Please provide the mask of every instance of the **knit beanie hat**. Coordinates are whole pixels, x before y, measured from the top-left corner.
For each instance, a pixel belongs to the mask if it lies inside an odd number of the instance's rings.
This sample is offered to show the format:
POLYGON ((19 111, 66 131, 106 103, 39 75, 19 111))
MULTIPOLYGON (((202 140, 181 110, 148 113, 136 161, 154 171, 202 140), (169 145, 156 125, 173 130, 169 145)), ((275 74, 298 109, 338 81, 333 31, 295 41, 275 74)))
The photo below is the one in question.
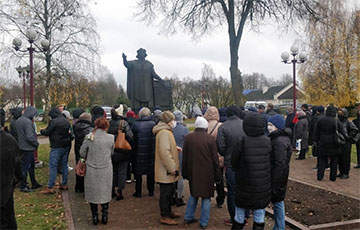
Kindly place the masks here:
POLYGON ((121 105, 117 108, 115 110, 117 114, 117 115, 122 116, 123 116, 123 113, 124 109, 122 104, 119 104, 121 105))
POLYGON ((89 113, 83 112, 85 113, 82 113, 79 117, 80 120, 85 120, 91 122, 91 115, 89 113))
POLYGON ((66 119, 71 119, 71 116, 69 111, 65 110, 61 113, 65 116, 66 119))
POLYGON ((323 113, 325 109, 324 108, 323 106, 319 106, 318 105, 317 110, 319 113, 323 113))
POLYGON ((126 117, 130 117, 135 118, 136 116, 134 112, 134 111, 131 110, 127 112, 126 117))
POLYGON ((92 110, 91 112, 92 114, 92 122, 93 122, 97 119, 103 117, 104 117, 104 110, 103 108, 99 106, 95 106, 92 110))
POLYGON ((284 129, 285 125, 285 121, 282 115, 278 114, 276 115, 275 115, 271 117, 270 116, 269 122, 273 124, 277 129, 284 129))
POLYGON ((173 113, 175 117, 175 121, 182 122, 183 122, 183 115, 181 111, 177 110, 178 111, 174 111, 174 113, 173 113))
POLYGON ((160 120, 161 121, 165 123, 168 123, 176 119, 175 118, 175 117, 172 112, 168 111, 163 111, 165 112, 162 112, 159 118, 160 120))
POLYGON ((79 118, 81 114, 85 112, 82 108, 78 108, 74 110, 73 109, 72 115, 73 113, 73 118, 77 119, 78 118, 79 118))
POLYGON ((208 127, 208 123, 206 119, 204 117, 198 116, 196 119, 195 124, 195 128, 202 128, 207 129, 208 127))

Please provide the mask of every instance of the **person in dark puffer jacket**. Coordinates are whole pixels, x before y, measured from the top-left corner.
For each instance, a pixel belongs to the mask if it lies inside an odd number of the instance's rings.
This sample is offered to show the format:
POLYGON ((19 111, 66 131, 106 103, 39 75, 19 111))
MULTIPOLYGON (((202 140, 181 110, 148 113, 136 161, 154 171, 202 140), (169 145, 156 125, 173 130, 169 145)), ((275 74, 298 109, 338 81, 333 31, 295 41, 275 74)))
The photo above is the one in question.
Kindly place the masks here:
POLYGON ((21 117, 23 108, 18 107, 11 110, 11 112, 12 116, 10 124, 10 134, 17 140, 16 123, 17 119, 21 117))
POLYGON ((335 142, 336 134, 336 126, 339 133, 346 137, 346 131, 344 127, 340 121, 336 117, 336 108, 333 106, 328 106, 326 110, 326 116, 322 118, 318 121, 315 129, 315 133, 314 140, 318 143, 319 147, 319 165, 317 173, 317 178, 319 181, 323 179, 326 162, 328 161, 328 158, 330 158, 330 181, 336 181, 337 166, 338 160, 341 150, 341 146, 335 142))
POLYGON ((135 121, 132 129, 134 136, 134 154, 135 152, 134 161, 134 169, 133 169, 136 181, 135 192, 132 196, 140 198, 141 197, 142 179, 142 175, 147 175, 147 185, 149 196, 154 196, 154 186, 155 182, 154 177, 154 171, 155 149, 155 138, 153 134, 152 130, 155 125, 155 123, 152 119, 149 108, 143 107, 139 112, 139 119, 135 121))
POLYGON ((284 201, 288 179, 289 173, 289 163, 291 158, 292 150, 291 140, 292 134, 290 128, 285 128, 285 121, 282 115, 275 115, 269 119, 268 125, 269 135, 271 142, 272 151, 270 155, 271 171, 271 186, 272 188, 271 201, 273 205, 275 221, 274 230, 285 230, 285 210, 284 201))
MULTIPOLYGON (((359 138, 356 143, 357 159, 357 165, 353 167, 357 169, 360 168, 360 138, 359 138)), ((360 110, 358 110, 357 113, 357 118, 353 120, 354 125, 355 124, 358 129, 358 135, 360 135, 360 110)))
POLYGON ((70 124, 68 121, 59 110, 58 108, 53 108, 49 113, 51 120, 46 128, 41 130, 40 132, 42 135, 49 136, 50 144, 51 148, 49 160, 49 164, 50 172, 48 186, 40 193, 44 194, 50 194, 54 193, 54 189, 57 172, 57 168, 59 163, 61 164, 62 172, 62 182, 59 190, 67 190, 68 166, 68 156, 69 142, 71 142, 70 135, 70 124))
MULTIPOLYGON (((83 112, 79 117, 74 127, 75 143, 75 147, 74 147, 76 163, 80 160, 80 149, 86 135, 90 133, 93 130, 91 120, 91 115, 88 113, 83 112)), ((84 192, 84 178, 85 177, 76 175, 76 179, 75 190, 76 193, 80 193, 84 192)))
POLYGON ((243 128, 246 135, 238 138, 232 154, 231 160, 232 166, 235 170, 236 189, 235 202, 236 204, 234 221, 232 229, 242 229, 245 225, 245 213, 246 209, 253 210, 253 217, 254 221, 253 228, 257 230, 264 229, 265 207, 271 202, 271 188, 270 165, 270 158, 271 146, 270 139, 264 135, 265 119, 261 114, 255 113, 247 113, 244 119, 243 128))
MULTIPOLYGON (((113 185, 112 194, 116 196, 116 200, 120 200, 124 199, 122 191, 125 187, 126 179, 127 167, 132 155, 132 151, 123 151, 118 149, 114 149, 114 154, 112 155, 113 171, 113 185), (117 191, 114 190, 117 186, 117 191)), ((110 125, 107 133, 114 135, 114 143, 117 137, 120 124, 121 120, 123 123, 122 132, 125 133, 125 139, 133 146, 133 134, 131 129, 125 118, 123 116, 123 105, 120 106, 111 110, 111 115, 112 119, 110 121, 110 125)))

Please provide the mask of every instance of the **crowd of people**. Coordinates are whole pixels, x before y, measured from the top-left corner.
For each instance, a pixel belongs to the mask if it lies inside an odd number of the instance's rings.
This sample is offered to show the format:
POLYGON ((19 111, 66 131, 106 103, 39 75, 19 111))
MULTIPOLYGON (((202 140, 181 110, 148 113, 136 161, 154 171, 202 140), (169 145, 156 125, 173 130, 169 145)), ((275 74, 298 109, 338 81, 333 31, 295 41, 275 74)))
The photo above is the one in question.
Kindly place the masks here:
MULTIPOLYGON (((125 199, 123 191, 128 183, 135 181, 134 197, 139 199, 144 195, 142 191, 142 179, 145 174, 148 196, 153 197, 156 183, 160 186, 160 224, 177 225, 176 218, 181 217, 172 210, 173 205, 180 206, 187 205, 184 217, 184 225, 190 225, 199 222, 201 228, 207 228, 210 218, 211 198, 216 194, 216 204, 221 209, 226 199, 229 218, 223 222, 235 229, 243 229, 247 222, 249 215, 253 215, 253 229, 265 229, 265 207, 272 203, 275 219, 274 230, 285 229, 285 211, 284 202, 289 172, 289 164, 293 151, 298 155, 297 160, 304 160, 311 144, 312 154, 317 157, 317 180, 324 180, 324 170, 330 167, 330 181, 349 178, 352 144, 356 144, 358 164, 354 168, 360 168, 360 109, 357 113, 357 118, 351 122, 348 118, 348 111, 344 108, 316 106, 302 105, 298 112, 288 108, 285 117, 270 103, 266 108, 262 105, 257 108, 251 107, 247 110, 234 106, 218 109, 212 106, 205 109, 202 114, 198 114, 195 121, 195 131, 190 133, 184 122, 184 117, 181 111, 162 111, 155 107, 152 114, 149 108, 144 107, 136 114, 122 105, 116 105, 112 108, 110 122, 106 117, 104 109, 99 106, 94 106, 89 113, 80 108, 73 110, 72 115, 61 106, 53 108, 49 113, 51 119, 47 127, 39 132, 43 135, 49 136, 50 144, 49 168, 50 173, 48 183, 41 193, 50 195, 55 192, 56 174, 61 173, 60 190, 67 190, 68 173, 69 169, 68 160, 73 139, 76 165, 86 164, 86 173, 77 173, 76 178, 75 192, 85 194, 85 200, 89 203, 94 226, 99 223, 98 205, 101 205, 101 223, 108 224, 109 203, 113 198, 119 201, 125 199), (116 143, 120 134, 125 135, 125 141, 131 146, 127 149, 117 147, 116 143), (190 194, 185 203, 184 196, 184 179, 189 181, 190 194), (201 199, 201 214, 199 219, 194 218, 198 200, 201 199), (227 193, 225 197, 225 182, 227 193)), ((23 110, 19 108, 13 109, 9 133, 1 129, 1 227, 16 228, 12 193, 16 184, 20 181, 20 192, 30 192, 43 186, 36 181, 34 166, 34 154, 39 144, 33 121, 37 111, 34 107, 30 106, 23 110), (27 173, 31 180, 31 188, 27 182, 27 173)), ((4 126, 5 111, 0 111, 2 128, 4 126)))

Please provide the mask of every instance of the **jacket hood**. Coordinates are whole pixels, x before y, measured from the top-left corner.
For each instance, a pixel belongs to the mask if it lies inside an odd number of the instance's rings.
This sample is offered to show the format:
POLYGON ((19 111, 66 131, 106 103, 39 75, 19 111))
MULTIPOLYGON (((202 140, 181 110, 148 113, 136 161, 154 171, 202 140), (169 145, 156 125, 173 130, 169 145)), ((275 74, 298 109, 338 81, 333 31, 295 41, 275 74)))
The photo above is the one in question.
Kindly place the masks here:
POLYGON ((215 120, 219 121, 219 113, 217 108, 213 106, 212 106, 208 108, 204 116, 204 117, 207 121, 211 120, 215 120))
POLYGON ((269 134, 269 136, 272 140, 273 139, 280 136, 288 136, 290 139, 292 135, 292 131, 291 128, 286 128, 284 129, 279 129, 274 131, 269 134))
POLYGON ((22 113, 22 108, 18 107, 17 107, 13 109, 12 108, 11 113, 15 119, 19 119, 17 118, 21 117, 22 113))
POLYGON ((306 113, 303 111, 298 111, 298 117, 299 119, 306 118, 306 113))
POLYGON ((336 108, 332 106, 328 106, 326 110, 326 116, 335 117, 336 117, 336 108))
POLYGON ((266 119, 261 114, 257 113, 251 113, 253 112, 246 114, 245 119, 244 117, 243 128, 245 133, 249 136, 260 136, 264 134, 265 128, 265 124, 267 124, 266 119))
POLYGON ((347 109, 345 108, 340 108, 340 109, 344 114, 344 118, 347 119, 348 119, 349 115, 349 113, 347 109))
POLYGON ((56 108, 54 108, 50 110, 49 115, 52 119, 59 117, 63 117, 62 113, 56 108))
POLYGON ((172 131, 172 130, 169 125, 161 121, 159 121, 159 123, 153 127, 153 134, 155 135, 162 130, 166 129, 170 131, 172 131))
POLYGON ((30 107, 27 107, 23 115, 25 117, 30 119, 31 120, 38 114, 37 110, 32 106, 28 106, 30 107))

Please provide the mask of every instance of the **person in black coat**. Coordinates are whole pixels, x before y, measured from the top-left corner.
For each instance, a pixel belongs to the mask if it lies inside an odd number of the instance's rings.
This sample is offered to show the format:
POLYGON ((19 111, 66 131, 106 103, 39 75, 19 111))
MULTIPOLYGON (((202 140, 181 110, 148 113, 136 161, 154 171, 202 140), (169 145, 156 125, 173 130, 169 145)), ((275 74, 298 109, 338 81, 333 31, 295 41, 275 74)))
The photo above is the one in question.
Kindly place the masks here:
POLYGON ((257 113, 249 113, 244 117, 243 129, 246 135, 238 138, 232 153, 231 160, 232 166, 235 170, 236 187, 235 204, 236 202, 235 217, 232 229, 242 229, 245 225, 245 213, 246 209, 253 210, 253 218, 254 220, 253 229, 264 229, 265 208, 271 202, 271 173, 270 160, 271 146, 270 139, 264 135, 265 118, 261 115, 257 113))
POLYGON ((336 137, 336 129, 341 135, 346 136, 346 131, 344 127, 340 121, 336 117, 337 112, 335 106, 328 106, 326 110, 326 116, 322 118, 318 121, 315 129, 315 133, 314 140, 318 143, 319 149, 319 165, 317 173, 317 178, 319 181, 323 180, 325 167, 329 157, 330 159, 330 180, 335 182, 336 178, 338 158, 340 154, 341 150, 341 146, 335 141, 336 137))
MULTIPOLYGON (((324 112, 325 110, 323 106, 314 106, 313 109, 314 114, 311 120, 309 127, 309 145, 311 142, 312 148, 312 155, 315 157, 317 157, 317 164, 314 170, 316 170, 318 169, 319 161, 318 154, 319 156, 319 149, 317 143, 314 141, 315 129, 316 126, 318 121, 325 116, 324 112)), ((328 165, 326 164, 325 168, 328 168, 328 165)))
MULTIPOLYGON (((356 168, 360 168, 360 137, 359 138, 356 143, 357 155, 357 165, 353 167, 356 168)), ((360 109, 359 111, 358 109, 357 114, 357 118, 353 120, 354 125, 355 124, 358 129, 358 136, 360 136, 360 109)))
POLYGON ((41 135, 49 136, 51 150, 49 160, 49 166, 50 172, 48 185, 45 190, 40 192, 44 194, 49 194, 54 193, 55 179, 56 179, 57 171, 58 164, 61 164, 62 174, 62 181, 60 189, 64 190, 68 189, 67 185, 68 173, 68 156, 69 142, 71 142, 70 131, 70 125, 69 121, 65 118, 58 108, 54 108, 48 113, 51 118, 48 126, 40 131, 41 135))
POLYGON ((144 107, 140 110, 139 115, 140 118, 136 120, 132 128, 134 136, 134 166, 134 172, 136 183, 134 197, 141 198, 142 179, 142 175, 147 175, 147 185, 149 196, 154 196, 154 186, 155 182, 154 177, 154 171, 155 149, 155 138, 153 134, 152 130, 155 125, 155 123, 152 119, 149 108, 144 107))
POLYGON ((231 160, 231 156, 236 145, 236 140, 240 137, 245 135, 243 128, 243 121, 239 118, 242 111, 236 106, 232 105, 232 106, 227 107, 226 111, 227 115, 227 121, 219 127, 216 139, 217 147, 219 154, 224 157, 224 161, 226 182, 227 187, 228 191, 227 196, 227 207, 231 220, 225 220, 225 224, 230 224, 234 223, 235 209, 235 195, 236 185, 235 176, 235 172, 232 167, 231 160))
MULTIPOLYGON (((116 200, 120 200, 124 199, 122 191, 125 187, 126 179, 127 167, 132 155, 133 151, 127 151, 116 149, 114 149, 114 154, 112 155, 113 171, 113 186, 112 193, 116 196, 116 200), (117 191, 115 191, 115 187, 117 187, 117 191)), ((131 129, 125 118, 123 116, 123 105, 120 106, 111 110, 111 118, 108 133, 114 135, 114 142, 115 142, 118 134, 120 123, 123 123, 122 132, 125 133, 125 139, 133 146, 133 134, 131 129)))
POLYGON ((16 216, 15 218, 14 207, 13 192, 16 185, 22 178, 22 168, 21 164, 20 151, 17 143, 14 137, 3 130, 4 125, 5 121, 5 116, 4 110, 0 109, 0 165, 0 175, 1 181, 0 191, 1 206, 0 217, 1 221, 0 225, 0 229, 17 229, 16 216))
POLYGON ((10 128, 10 133, 17 141, 17 139, 16 122, 18 118, 20 118, 22 114, 22 111, 23 109, 19 107, 18 107, 11 109, 12 119, 11 117, 10 128))
POLYGON ((348 110, 345 108, 340 108, 338 112, 338 117, 340 121, 343 125, 346 130, 345 143, 344 145, 341 145, 341 153, 340 155, 338 165, 339 163, 339 169, 340 173, 336 176, 342 179, 348 179, 349 177, 349 173, 351 161, 351 153, 352 143, 356 143, 357 140, 354 141, 354 138, 357 138, 358 129, 354 123, 352 121, 348 120, 348 110))
POLYGON ((295 124, 295 140, 301 140, 301 145, 300 143, 301 148, 300 150, 299 157, 295 159, 297 160, 304 160, 305 158, 306 153, 308 150, 308 122, 306 113, 303 111, 298 111, 298 117, 299 121, 295 124))
POLYGON ((292 136, 290 128, 285 128, 285 121, 281 115, 275 115, 269 119, 268 126, 269 132, 270 132, 269 136, 271 140, 271 146, 272 150, 270 155, 271 169, 271 186, 272 188, 271 201, 273 204, 275 223, 274 229, 285 229, 285 209, 284 202, 288 179, 289 173, 289 165, 291 157, 292 151, 291 136, 292 136))
MULTIPOLYGON (((75 158, 77 164, 80 159, 80 149, 86 135, 90 133, 93 130, 91 120, 91 115, 88 113, 83 112, 81 115, 79 115, 78 119, 74 126, 75 144, 74 146, 75 158)), ((84 191, 84 178, 85 177, 76 175, 76 179, 75 190, 76 193, 83 193, 84 191)))

